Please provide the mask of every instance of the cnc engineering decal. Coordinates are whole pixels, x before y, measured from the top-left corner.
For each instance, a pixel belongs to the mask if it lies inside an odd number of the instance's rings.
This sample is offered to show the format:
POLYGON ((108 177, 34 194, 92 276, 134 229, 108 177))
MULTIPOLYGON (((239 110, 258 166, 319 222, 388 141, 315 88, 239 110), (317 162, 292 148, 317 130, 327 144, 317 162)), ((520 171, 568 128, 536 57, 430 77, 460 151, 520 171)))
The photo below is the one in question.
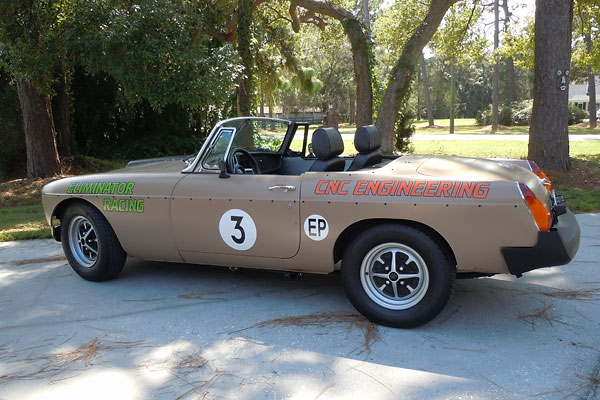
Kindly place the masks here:
POLYGON ((242 210, 238 209, 231 209, 224 213, 219 222, 219 232, 224 242, 233 249, 242 251, 250 249, 255 243, 257 235, 256 226, 249 214, 242 210))
POLYGON ((381 180, 359 180, 353 185, 351 180, 320 180, 315 187, 315 195, 340 195, 391 196, 422 197, 472 198, 481 199, 486 199, 489 191, 490 182, 464 182, 442 181, 403 181, 381 180))

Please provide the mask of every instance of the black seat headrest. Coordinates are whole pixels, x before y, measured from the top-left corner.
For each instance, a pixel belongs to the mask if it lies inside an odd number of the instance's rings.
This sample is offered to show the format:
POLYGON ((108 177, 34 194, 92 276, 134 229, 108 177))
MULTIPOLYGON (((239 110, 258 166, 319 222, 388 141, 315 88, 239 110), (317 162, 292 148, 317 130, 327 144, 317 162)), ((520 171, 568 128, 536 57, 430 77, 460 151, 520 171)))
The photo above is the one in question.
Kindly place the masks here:
POLYGON ((356 150, 360 153, 369 153, 378 149, 381 147, 381 136, 378 129, 375 125, 369 125, 367 126, 362 126, 357 129, 355 134, 354 143, 356 150))
POLYGON ((316 157, 321 160, 328 160, 343 153, 344 149, 343 141, 340 132, 334 128, 317 128, 312 135, 312 143, 313 151, 316 157))

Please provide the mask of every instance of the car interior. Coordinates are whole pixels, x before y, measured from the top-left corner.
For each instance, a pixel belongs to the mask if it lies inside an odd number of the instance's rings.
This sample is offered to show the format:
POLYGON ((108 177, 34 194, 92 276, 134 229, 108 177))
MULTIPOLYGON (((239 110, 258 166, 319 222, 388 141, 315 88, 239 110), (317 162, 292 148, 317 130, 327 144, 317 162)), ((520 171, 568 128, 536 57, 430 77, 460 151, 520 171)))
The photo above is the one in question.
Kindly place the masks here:
MULTIPOLYGON (((280 133, 281 139, 260 133, 256 125, 238 123, 236 127, 237 131, 232 142, 226 161, 227 172, 233 174, 260 174, 299 175, 306 172, 321 172, 354 171, 373 166, 382 162, 387 158, 383 156, 380 150, 381 144, 381 136, 379 130, 373 125, 359 127, 356 131, 354 137, 354 143, 357 153, 354 157, 341 157, 344 150, 344 142, 338 129, 332 127, 328 128, 321 127, 314 130, 309 141, 310 123, 293 123, 289 128, 291 132, 280 133), (303 145, 300 150, 300 140, 303 145)), ((259 121, 263 126, 269 122, 259 121)), ((271 131, 277 131, 272 126, 271 131)))

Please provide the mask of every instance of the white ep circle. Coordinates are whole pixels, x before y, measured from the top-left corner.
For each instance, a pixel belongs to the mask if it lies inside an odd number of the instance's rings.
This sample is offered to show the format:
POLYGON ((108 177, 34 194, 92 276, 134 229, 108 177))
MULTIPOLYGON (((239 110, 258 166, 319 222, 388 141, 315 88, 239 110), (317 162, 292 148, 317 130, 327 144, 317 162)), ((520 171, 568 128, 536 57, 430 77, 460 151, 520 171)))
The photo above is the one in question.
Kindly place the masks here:
POLYGON ((328 235, 329 229, 328 223, 325 218, 317 214, 313 214, 306 218, 304 225, 304 229, 305 233, 309 238, 313 240, 318 241, 325 239, 328 235))
POLYGON ((257 233, 255 223, 248 213, 239 209, 231 209, 224 213, 219 222, 219 232, 224 242, 233 249, 242 251, 250 249, 255 244, 257 233))

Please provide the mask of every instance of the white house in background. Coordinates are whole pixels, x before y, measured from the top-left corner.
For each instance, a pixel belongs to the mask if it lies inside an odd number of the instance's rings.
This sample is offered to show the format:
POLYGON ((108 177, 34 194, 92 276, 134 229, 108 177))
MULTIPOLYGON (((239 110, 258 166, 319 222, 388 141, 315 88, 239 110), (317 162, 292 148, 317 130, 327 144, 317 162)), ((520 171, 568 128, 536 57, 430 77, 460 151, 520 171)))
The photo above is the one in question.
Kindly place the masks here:
MULTIPOLYGON (((589 95, 588 88, 588 84, 587 79, 585 83, 575 84, 571 83, 569 86, 569 103, 573 103, 580 108, 588 112, 589 95)), ((600 77, 595 75, 596 99, 596 108, 598 111, 600 104, 600 77)))

